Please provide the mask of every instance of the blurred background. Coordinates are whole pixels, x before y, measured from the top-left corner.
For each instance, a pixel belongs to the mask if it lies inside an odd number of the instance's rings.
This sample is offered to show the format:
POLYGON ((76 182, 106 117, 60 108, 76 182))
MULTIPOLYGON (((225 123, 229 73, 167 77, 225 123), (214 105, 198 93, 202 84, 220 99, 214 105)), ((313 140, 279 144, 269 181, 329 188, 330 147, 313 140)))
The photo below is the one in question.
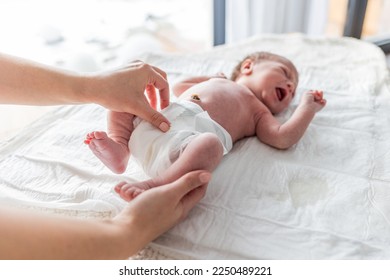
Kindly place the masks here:
POLYGON ((212 35, 211 0, 187 1, 183 0, 48 0, 0 0, 0 51, 33 59, 48 64, 79 71, 94 71, 113 66, 136 58, 144 52, 158 51, 171 52, 189 52, 205 49, 210 46, 212 35))
MULTIPOLYGON (((350 36, 377 43, 387 54, 390 50, 390 0, 222 0, 31 0, 0 0, 0 52, 28 58, 42 63, 81 72, 90 72, 112 68, 138 58, 145 52, 189 53, 210 50, 214 45, 229 44, 243 40, 248 37, 266 33, 303 33, 309 36, 326 36, 333 37, 350 36)), ((19 129, 53 108, 49 107, 18 106, 0 105, 0 141, 16 133, 19 129)))
POLYGON ((145 52, 192 52, 208 50, 215 45, 236 42, 255 35, 265 33, 284 33, 299 32, 314 36, 351 36, 369 40, 377 40, 390 37, 390 0, 201 0, 22 0, 0 0, 0 51, 36 60, 48 64, 79 71, 94 71, 120 64, 138 57, 145 52))

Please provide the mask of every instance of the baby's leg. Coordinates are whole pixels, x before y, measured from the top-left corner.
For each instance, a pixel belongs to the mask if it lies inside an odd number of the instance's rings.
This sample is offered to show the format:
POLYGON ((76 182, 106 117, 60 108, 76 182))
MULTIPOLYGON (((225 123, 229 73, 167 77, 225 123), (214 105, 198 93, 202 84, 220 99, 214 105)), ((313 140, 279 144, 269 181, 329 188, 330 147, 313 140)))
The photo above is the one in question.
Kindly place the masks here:
POLYGON ((121 197, 126 200, 130 200, 137 196, 137 195, 150 188, 167 184, 172 182, 189 172, 195 170, 206 170, 212 172, 220 162, 223 156, 223 147, 217 136, 211 133, 205 133, 195 137, 188 145, 178 159, 168 168, 164 174, 158 177, 145 181, 133 184, 126 183, 124 182, 119 184, 115 187, 115 191, 120 194, 121 197))
POLYGON ((97 131, 89 133, 86 137, 85 143, 89 146, 93 153, 110 169, 115 173, 123 173, 126 169, 130 154, 128 147, 128 143, 133 129, 133 121, 134 115, 126 113, 110 112, 108 114, 108 136, 105 132, 97 131))

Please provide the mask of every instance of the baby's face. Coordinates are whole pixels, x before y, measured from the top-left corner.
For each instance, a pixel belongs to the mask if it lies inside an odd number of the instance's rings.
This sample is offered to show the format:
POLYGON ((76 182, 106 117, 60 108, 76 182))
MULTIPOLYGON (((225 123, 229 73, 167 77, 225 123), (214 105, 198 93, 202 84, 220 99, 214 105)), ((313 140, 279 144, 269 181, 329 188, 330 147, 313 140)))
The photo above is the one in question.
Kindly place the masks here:
POLYGON ((269 109, 274 115, 285 110, 289 105, 294 96, 298 81, 298 75, 292 63, 279 61, 264 60, 262 61, 253 63, 252 67, 253 67, 251 74, 246 76, 246 80, 245 84, 269 109))

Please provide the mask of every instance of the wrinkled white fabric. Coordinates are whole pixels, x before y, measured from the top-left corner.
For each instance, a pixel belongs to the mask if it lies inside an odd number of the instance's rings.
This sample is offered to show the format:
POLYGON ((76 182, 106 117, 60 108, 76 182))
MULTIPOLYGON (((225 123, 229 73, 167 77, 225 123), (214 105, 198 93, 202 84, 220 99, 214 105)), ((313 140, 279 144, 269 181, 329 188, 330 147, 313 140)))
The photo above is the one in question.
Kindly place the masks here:
MULTIPOLYGON (((283 122, 292 114, 303 91, 309 89, 322 89, 327 100, 327 106, 316 115, 303 137, 294 147, 284 151, 277 150, 261 143, 254 137, 239 141, 225 157, 214 173, 205 196, 184 221, 154 241, 140 257, 215 259, 390 259, 390 79, 384 56, 380 49, 366 42, 348 38, 308 38, 301 35, 266 35, 254 38, 236 45, 218 47, 210 52, 184 55, 151 55, 143 59, 167 71, 171 84, 186 76, 215 74, 221 71, 228 75, 239 60, 249 53, 258 50, 271 51, 288 57, 295 63, 300 73, 299 89, 289 109, 277 117, 283 122)), ((111 189, 121 180, 134 181, 147 178, 140 168, 131 160, 124 175, 114 175, 96 158, 83 143, 85 134, 94 130, 104 130, 106 126, 105 113, 100 106, 69 106, 48 114, 15 137, 0 145, 0 202, 71 216, 91 218, 102 218, 115 215, 125 204, 111 189)))

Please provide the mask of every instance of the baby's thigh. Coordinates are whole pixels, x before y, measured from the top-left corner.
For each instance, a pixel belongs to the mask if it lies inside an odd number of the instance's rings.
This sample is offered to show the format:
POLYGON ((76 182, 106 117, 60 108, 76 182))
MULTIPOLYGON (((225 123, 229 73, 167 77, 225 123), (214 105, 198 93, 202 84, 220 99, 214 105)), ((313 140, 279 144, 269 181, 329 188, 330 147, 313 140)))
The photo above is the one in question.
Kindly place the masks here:
POLYGON ((180 156, 178 160, 184 169, 186 166, 188 170, 193 170, 198 169, 213 170, 219 163, 223 156, 223 146, 219 138, 215 134, 211 133, 200 133, 192 138, 180 156))
POLYGON ((223 146, 218 136, 212 133, 207 132, 205 133, 201 133, 192 138, 190 142, 188 144, 186 148, 199 156, 204 154, 207 158, 208 157, 218 156, 219 154, 223 154, 223 146))

